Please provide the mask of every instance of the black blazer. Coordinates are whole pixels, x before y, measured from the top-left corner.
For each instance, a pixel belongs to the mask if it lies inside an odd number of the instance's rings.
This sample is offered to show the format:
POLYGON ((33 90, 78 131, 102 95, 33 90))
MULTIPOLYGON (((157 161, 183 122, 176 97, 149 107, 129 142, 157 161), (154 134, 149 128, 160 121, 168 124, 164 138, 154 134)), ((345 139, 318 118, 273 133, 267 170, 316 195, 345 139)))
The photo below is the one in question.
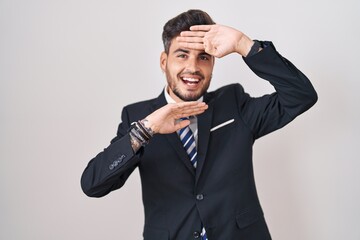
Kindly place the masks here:
POLYGON ((276 93, 253 99, 245 92, 240 84, 229 85, 205 94, 204 99, 210 108, 198 117, 198 163, 196 171, 192 166, 186 153, 176 133, 164 135, 156 134, 148 145, 134 155, 127 130, 132 122, 142 119, 155 110, 167 104, 163 93, 155 99, 133 104, 125 107, 122 113, 122 119, 116 136, 107 148, 90 161, 82 176, 81 183, 84 192, 90 197, 101 197, 121 187, 135 168, 139 168, 142 185, 143 202, 145 211, 145 223, 143 235, 145 240, 184 240, 196 238, 202 224, 205 226, 209 240, 264 240, 271 239, 256 192, 252 161, 252 146, 256 139, 282 127, 313 105, 317 100, 317 94, 308 79, 292 64, 278 53, 272 44, 255 55, 244 59, 247 65, 260 77, 267 80, 275 87, 276 93))

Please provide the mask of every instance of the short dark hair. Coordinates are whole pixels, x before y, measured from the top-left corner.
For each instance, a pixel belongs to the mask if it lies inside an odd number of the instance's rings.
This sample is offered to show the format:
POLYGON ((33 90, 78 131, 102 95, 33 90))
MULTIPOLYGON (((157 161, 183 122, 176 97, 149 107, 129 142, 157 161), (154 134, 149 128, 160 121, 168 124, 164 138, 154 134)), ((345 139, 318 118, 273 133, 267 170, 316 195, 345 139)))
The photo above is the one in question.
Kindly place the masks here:
POLYGON ((169 49, 171 44, 172 39, 177 36, 183 31, 188 31, 192 25, 208 25, 215 24, 215 23, 209 15, 205 12, 201 10, 196 10, 192 9, 185 12, 184 12, 175 17, 171 19, 164 25, 163 29, 162 38, 164 46, 165 53, 169 53, 169 49))

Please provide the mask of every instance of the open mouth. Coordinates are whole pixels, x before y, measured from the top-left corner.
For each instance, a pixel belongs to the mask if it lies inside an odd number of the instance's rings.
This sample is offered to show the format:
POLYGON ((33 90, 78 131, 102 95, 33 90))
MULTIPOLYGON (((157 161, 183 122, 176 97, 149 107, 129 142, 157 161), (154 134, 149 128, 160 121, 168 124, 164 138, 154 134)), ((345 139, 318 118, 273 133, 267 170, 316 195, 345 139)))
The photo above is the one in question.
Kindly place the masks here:
POLYGON ((200 79, 198 78, 182 77, 181 76, 181 80, 187 85, 192 86, 196 86, 200 81, 200 79))

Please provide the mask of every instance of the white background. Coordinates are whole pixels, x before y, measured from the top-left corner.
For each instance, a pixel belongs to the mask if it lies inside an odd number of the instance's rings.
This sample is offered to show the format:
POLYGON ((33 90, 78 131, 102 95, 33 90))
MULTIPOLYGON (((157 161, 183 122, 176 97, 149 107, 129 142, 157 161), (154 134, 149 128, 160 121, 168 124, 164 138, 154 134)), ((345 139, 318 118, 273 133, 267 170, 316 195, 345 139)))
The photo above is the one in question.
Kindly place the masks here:
MULTIPOLYGON (((143 214, 139 176, 136 170, 123 188, 99 199, 87 198, 80 189, 80 176, 88 161, 104 148, 115 135, 123 106, 141 100, 156 97, 165 85, 165 80, 159 67, 159 57, 162 50, 161 34, 164 23, 176 15, 191 8, 200 8, 206 11, 219 23, 229 25, 241 30, 254 39, 272 40, 280 53, 287 57, 310 78, 319 95, 318 104, 284 128, 259 140, 255 145, 254 163, 258 192, 274 240, 360 240, 359 137, 360 110, 359 105, 360 2, 356 0, 330 1, 321 0, 229 1, 179 1, 61 0, 0 0, 0 224, 0 239, 29 239, 44 240, 85 239, 89 240, 106 239, 142 239, 143 214)), ((274 91, 268 83, 257 78, 236 54, 217 60, 211 90, 229 83, 240 82, 253 97, 274 91)))

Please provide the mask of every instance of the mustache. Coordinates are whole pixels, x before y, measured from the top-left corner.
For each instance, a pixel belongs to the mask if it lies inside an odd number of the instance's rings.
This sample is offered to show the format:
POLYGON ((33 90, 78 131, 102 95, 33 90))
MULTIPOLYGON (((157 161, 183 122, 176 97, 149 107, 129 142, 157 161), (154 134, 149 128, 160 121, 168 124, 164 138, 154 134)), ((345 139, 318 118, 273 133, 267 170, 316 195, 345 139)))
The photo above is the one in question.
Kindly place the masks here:
POLYGON ((193 71, 185 71, 181 73, 180 72, 179 76, 186 75, 198 76, 199 77, 202 79, 204 79, 204 75, 199 71, 191 72, 193 71))

